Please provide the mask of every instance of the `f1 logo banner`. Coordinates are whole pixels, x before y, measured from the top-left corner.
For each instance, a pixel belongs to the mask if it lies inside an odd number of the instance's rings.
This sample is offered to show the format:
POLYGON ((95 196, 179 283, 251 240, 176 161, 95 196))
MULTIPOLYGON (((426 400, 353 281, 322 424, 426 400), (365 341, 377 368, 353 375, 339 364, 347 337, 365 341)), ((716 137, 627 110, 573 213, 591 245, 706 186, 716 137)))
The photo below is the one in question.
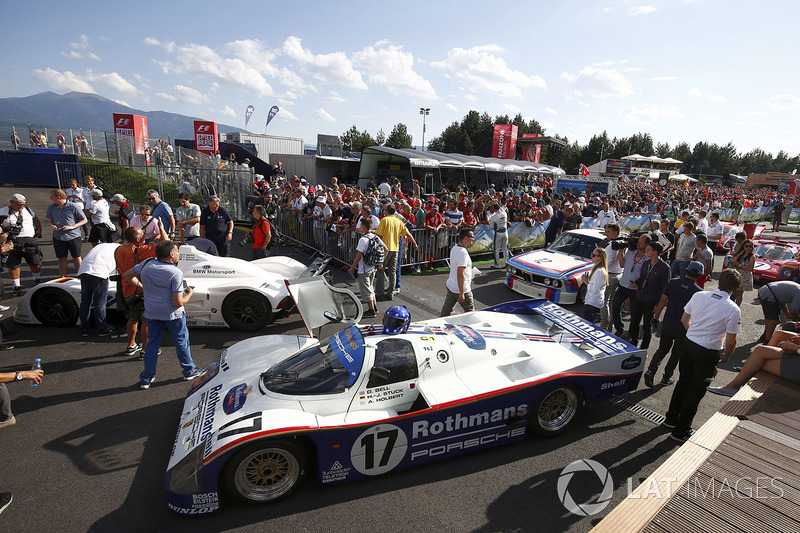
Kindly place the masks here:
POLYGON ((517 138, 518 134, 518 127, 514 125, 495 125, 494 128, 493 140, 492 157, 503 159, 515 159, 517 138))
POLYGON ((133 154, 144 155, 149 145, 149 138, 147 117, 138 115, 113 113, 113 118, 118 160, 129 164, 133 163, 133 154))
POLYGON ((195 150, 203 153, 210 154, 215 153, 218 148, 218 127, 216 122, 206 121, 194 121, 195 143, 195 150))

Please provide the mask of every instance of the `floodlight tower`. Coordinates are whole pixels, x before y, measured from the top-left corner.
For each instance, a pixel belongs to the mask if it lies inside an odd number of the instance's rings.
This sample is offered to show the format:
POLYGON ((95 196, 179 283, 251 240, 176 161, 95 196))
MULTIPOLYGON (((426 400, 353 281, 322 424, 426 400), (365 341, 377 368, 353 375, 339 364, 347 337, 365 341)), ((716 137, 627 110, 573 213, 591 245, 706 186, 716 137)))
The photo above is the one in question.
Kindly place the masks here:
POLYGON ((420 107, 420 113, 423 117, 423 124, 422 147, 422 151, 425 151, 425 142, 426 122, 426 116, 428 116, 430 111, 430 108, 424 108, 420 107))

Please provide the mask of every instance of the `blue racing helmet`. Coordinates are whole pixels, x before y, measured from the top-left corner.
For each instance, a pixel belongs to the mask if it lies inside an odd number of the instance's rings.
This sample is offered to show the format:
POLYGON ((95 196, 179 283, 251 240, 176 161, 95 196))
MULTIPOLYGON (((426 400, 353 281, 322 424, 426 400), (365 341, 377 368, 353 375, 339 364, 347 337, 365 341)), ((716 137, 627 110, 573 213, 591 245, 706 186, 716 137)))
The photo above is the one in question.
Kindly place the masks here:
POLYGON ((396 305, 389 308, 385 313, 383 319, 383 333, 391 335, 405 333, 409 327, 410 321, 410 313, 404 306, 396 305))

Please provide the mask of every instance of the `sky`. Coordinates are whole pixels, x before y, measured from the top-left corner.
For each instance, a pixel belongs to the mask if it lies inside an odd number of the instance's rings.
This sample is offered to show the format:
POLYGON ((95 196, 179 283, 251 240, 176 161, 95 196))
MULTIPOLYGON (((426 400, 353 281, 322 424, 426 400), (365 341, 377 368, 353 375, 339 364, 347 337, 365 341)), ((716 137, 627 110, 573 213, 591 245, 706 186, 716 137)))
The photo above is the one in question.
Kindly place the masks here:
POLYGON ((282 2, 100 2, 85 0, 77 4, 42 0, 34 7, 20 2, 4 6, 0 27, 0 97, 27 96, 45 91, 94 93, 145 111, 164 110, 244 128, 247 105, 255 106, 247 131, 300 138, 315 145, 317 134, 341 135, 353 125, 374 135, 405 123, 417 146, 423 143, 421 107, 429 108, 425 143, 470 111, 538 120, 548 135, 558 134, 581 144, 605 130, 611 138, 650 132, 655 143, 732 142, 741 153, 758 147, 775 155, 782 149, 791 157, 800 154, 800 71, 797 67, 800 42, 795 34, 800 5, 797 1, 681 0, 580 0, 557 2, 420 1, 282 2), (281 110, 265 130, 266 114, 274 104, 281 110))

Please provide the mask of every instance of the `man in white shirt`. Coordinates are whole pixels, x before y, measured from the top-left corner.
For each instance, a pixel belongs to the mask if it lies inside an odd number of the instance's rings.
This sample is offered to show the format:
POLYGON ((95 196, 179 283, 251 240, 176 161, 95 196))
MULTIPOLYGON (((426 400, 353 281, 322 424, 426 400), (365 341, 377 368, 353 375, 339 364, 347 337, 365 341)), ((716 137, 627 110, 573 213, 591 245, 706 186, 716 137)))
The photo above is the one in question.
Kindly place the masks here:
POLYGON ((608 203, 604 202, 597 216, 597 227, 601 227, 605 228, 606 225, 616 222, 616 217, 614 212, 610 208, 608 203))
POLYGON ((199 206, 190 202, 190 196, 186 193, 179 193, 179 200, 180 206, 176 209, 175 214, 176 224, 180 232, 180 236, 181 242, 188 242, 200 236, 199 225, 201 210, 199 206))
POLYGON ((451 249, 450 258, 450 273, 446 283, 447 294, 440 315, 441 317, 449 316, 453 313, 456 303, 460 304, 464 312, 468 312, 474 310, 474 303, 471 288, 471 282, 473 277, 471 257, 468 252, 468 248, 474 242, 474 233, 472 229, 462 227, 458 234, 459 242, 451 249))
POLYGON ((109 336, 112 331, 106 320, 106 310, 109 282, 109 278, 116 269, 115 251, 120 245, 116 243, 103 243, 92 248, 82 261, 78 274, 81 284, 81 297, 79 314, 82 336, 89 337, 91 325, 89 321, 92 308, 94 311, 94 321, 100 336, 109 336))
POLYGON ((380 245, 384 245, 377 235, 371 234, 372 226, 372 221, 370 216, 362 216, 359 221, 358 231, 363 234, 359 240, 356 249, 356 254, 352 264, 348 271, 352 275, 356 274, 358 280, 360 301, 367 307, 362 316, 365 318, 375 318, 377 314, 376 309, 376 297, 374 289, 374 284, 376 272, 376 265, 369 264, 364 260, 364 256, 369 246, 371 239, 377 239, 380 245))
POLYGON ((508 220, 506 212, 500 208, 499 202, 494 201, 489 205, 490 214, 488 218, 489 227, 494 231, 494 261, 493 268, 500 268, 499 258, 502 250, 505 263, 507 263, 509 257, 508 242, 508 220))
MULTIPOLYGON (((723 233, 723 226, 719 221, 719 212, 712 212, 709 218, 709 223, 706 232, 708 239, 708 246, 713 253, 716 253, 717 247, 723 233)), ((713 267, 713 255, 712 257, 712 269, 713 267)))
POLYGON ((103 197, 103 192, 98 188, 93 188, 91 192, 92 203, 88 210, 92 224, 92 228, 90 234, 90 242, 93 247, 101 242, 108 243, 113 242, 114 236, 114 231, 110 228, 114 225, 111 222, 109 213, 110 207, 108 203, 103 197))
POLYGON ((31 269, 35 284, 40 283, 42 259, 42 254, 39 248, 37 238, 41 238, 42 232, 41 222, 32 210, 27 205, 25 196, 17 192, 10 197, 9 205, 0 209, 0 216, 4 232, 8 234, 8 240, 14 243, 13 249, 8 252, 8 259, 6 265, 12 280, 14 295, 19 296, 23 294, 20 279, 20 266, 23 258, 31 269))
POLYGON ((615 223, 610 223, 605 226, 605 234, 609 242, 605 248, 607 257, 608 283, 605 293, 604 305, 601 309, 601 327, 607 330, 610 330, 612 323, 610 319, 611 315, 611 303, 618 288, 624 269, 620 264, 620 255, 625 255, 626 249, 614 249, 615 244, 611 242, 619 238, 621 229, 619 225, 615 223))
POLYGON ((706 210, 699 210, 699 217, 697 226, 696 230, 705 234, 707 234, 709 225, 709 220, 706 218, 707 212, 706 210))
POLYGON ((687 330, 686 338, 679 362, 680 378, 675 387, 663 426, 672 429, 671 439, 681 442, 688 440, 694 432, 691 428, 691 424, 708 386, 713 379, 718 362, 726 362, 736 347, 736 337, 741 331, 741 313, 739 308, 730 298, 731 293, 737 289, 741 282, 741 275, 736 269, 726 269, 719 276, 719 289, 712 292, 702 291, 694 294, 685 307, 681 322, 687 330))

